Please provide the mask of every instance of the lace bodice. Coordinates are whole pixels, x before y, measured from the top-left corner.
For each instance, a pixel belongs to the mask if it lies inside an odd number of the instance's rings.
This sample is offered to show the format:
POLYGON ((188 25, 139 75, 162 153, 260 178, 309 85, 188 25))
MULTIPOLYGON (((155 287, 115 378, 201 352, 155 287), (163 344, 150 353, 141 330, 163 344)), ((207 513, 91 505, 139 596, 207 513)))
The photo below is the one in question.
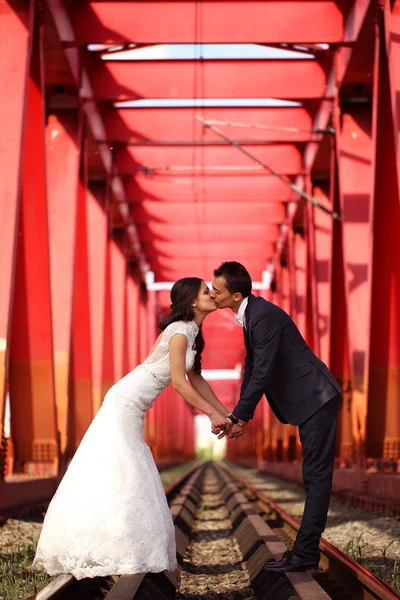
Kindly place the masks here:
POLYGON ((169 353, 169 344, 172 337, 177 334, 183 334, 187 338, 188 344, 186 354, 186 373, 193 367, 196 351, 193 347, 199 329, 194 321, 178 321, 169 325, 164 331, 157 346, 145 360, 142 364, 144 367, 148 368, 158 381, 165 386, 169 384, 171 380, 169 353))

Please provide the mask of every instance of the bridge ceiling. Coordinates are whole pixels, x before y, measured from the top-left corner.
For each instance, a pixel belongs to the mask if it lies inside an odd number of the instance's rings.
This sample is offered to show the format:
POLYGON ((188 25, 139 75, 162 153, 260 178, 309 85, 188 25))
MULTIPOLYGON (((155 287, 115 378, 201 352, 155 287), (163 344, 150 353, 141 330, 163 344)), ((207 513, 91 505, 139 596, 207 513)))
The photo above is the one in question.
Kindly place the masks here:
MULTIPOLYGON (((120 236, 124 225, 120 203, 129 206, 145 261, 158 283, 196 274, 210 281, 213 269, 223 260, 238 260, 248 266, 254 281, 259 281, 273 255, 281 224, 286 220, 288 202, 295 199, 291 188, 200 122, 199 117, 214 124, 230 139, 293 183, 312 168, 316 177, 325 178, 330 164, 330 137, 317 131, 328 127, 332 104, 344 77, 351 96, 357 95, 356 83, 368 84, 368 33, 359 26, 368 3, 364 0, 257 0, 253 1, 209 0, 113 1, 49 0, 50 11, 45 30, 46 75, 49 108, 68 109, 83 101, 91 129, 89 144, 89 176, 94 184, 108 175, 102 160, 104 148, 112 152, 112 177, 118 176, 123 192, 112 206, 113 226, 120 236), (82 58, 83 72, 73 71, 76 52, 82 58), (353 58, 346 73, 347 62, 354 48, 353 58)), ((233 367, 240 357, 237 350, 241 333, 230 316, 215 318, 212 338, 221 330, 229 337, 230 355, 208 358, 214 366, 233 367)), ((129 260, 137 260, 137 248, 128 248, 129 260)), ((161 293, 161 310, 170 303, 161 293)))

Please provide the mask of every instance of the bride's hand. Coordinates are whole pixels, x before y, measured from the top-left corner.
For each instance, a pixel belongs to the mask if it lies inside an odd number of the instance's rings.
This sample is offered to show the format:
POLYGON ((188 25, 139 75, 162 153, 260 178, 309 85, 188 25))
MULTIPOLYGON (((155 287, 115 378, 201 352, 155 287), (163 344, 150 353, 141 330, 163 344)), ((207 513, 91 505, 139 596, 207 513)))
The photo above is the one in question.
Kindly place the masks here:
POLYGON ((231 421, 223 415, 217 411, 214 411, 210 416, 212 434, 213 433, 217 435, 222 432, 229 430, 232 425, 231 421))

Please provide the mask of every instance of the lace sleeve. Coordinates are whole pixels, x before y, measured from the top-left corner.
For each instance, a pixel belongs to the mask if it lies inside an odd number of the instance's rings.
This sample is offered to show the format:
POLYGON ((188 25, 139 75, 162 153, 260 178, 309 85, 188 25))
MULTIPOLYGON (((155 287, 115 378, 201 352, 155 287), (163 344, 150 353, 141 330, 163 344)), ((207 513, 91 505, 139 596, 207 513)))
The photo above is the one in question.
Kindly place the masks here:
POLYGON ((191 343, 191 332, 189 327, 187 323, 183 321, 178 321, 171 324, 166 328, 163 339, 163 343, 167 346, 169 346, 169 343, 172 337, 177 334, 182 334, 186 336, 188 343, 188 347, 191 343))

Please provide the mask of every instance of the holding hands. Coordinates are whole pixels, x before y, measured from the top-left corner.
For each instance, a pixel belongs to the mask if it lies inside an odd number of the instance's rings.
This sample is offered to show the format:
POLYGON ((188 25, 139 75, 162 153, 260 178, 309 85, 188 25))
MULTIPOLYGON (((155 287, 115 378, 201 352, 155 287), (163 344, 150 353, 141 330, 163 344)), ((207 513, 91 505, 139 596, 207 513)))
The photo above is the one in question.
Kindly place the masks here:
POLYGON ((237 439, 244 434, 246 429, 247 423, 243 421, 238 419, 237 423, 233 423, 233 421, 229 418, 216 411, 214 414, 210 415, 211 427, 212 433, 218 436, 218 439, 222 439, 224 437, 228 437, 232 439, 237 439))

